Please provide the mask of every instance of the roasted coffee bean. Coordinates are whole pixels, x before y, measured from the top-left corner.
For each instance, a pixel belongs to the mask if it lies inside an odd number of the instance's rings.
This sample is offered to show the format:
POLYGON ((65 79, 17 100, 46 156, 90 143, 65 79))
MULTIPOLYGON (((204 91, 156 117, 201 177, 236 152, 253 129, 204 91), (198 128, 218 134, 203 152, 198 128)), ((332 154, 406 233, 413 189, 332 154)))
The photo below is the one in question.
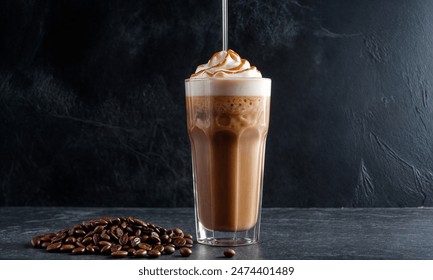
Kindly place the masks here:
POLYGON ((121 229, 123 228, 117 227, 115 231, 116 232, 116 236, 119 238, 124 234, 123 230, 121 229))
POLYGON ((228 249, 224 250, 224 256, 228 258, 232 258, 236 253, 236 251, 232 249, 228 249))
POLYGON ((167 245, 165 246, 164 247, 164 253, 167 254, 173 254, 175 252, 175 248, 173 246, 169 246, 167 245))
POLYGON ((46 234, 41 236, 40 237, 41 242, 46 242, 51 241, 51 239, 57 234, 51 233, 46 234))
POLYGON ((161 252, 157 250, 151 250, 147 252, 148 256, 151 258, 156 258, 160 256, 161 254, 161 252))
POLYGON ((87 233, 84 237, 84 238, 91 237, 93 236, 94 232, 95 231, 91 231, 87 233))
POLYGON ((180 252, 181 256, 185 257, 189 257, 192 253, 192 250, 191 249, 186 247, 182 247, 180 250, 180 252))
POLYGON ((107 241, 101 241, 100 240, 99 245, 103 246, 110 245, 111 247, 111 243, 107 241))
POLYGON ((142 242, 146 242, 144 243, 150 242, 147 240, 151 238, 147 235, 143 235, 141 238, 142 242))
POLYGON ((87 233, 82 229, 76 229, 75 231, 75 235, 79 236, 83 236, 87 233))
POLYGON ((151 249, 156 250, 157 250, 161 252, 165 251, 164 250, 164 246, 162 245, 157 245, 155 246, 151 249))
POLYGON ((77 239, 75 238, 76 237, 70 236, 66 238, 64 242, 64 243, 69 244, 73 244, 77 242, 77 239))
POLYGON ((165 244, 169 242, 170 240, 170 239, 169 235, 165 234, 164 234, 160 236, 160 239, 163 244, 165 244))
POLYGON ((104 229, 105 227, 101 225, 97 226, 94 230, 94 233, 98 233, 97 234, 101 233, 104 229))
POLYGON ((94 253, 95 251, 95 249, 93 245, 90 245, 86 246, 86 251, 90 253, 94 253))
POLYGON ((191 239, 192 241, 193 237, 190 233, 184 233, 184 236, 182 237, 189 239, 191 239))
POLYGON ((108 241, 110 240, 110 236, 109 235, 105 233, 101 233, 100 237, 105 240, 108 241))
POLYGON ((99 235, 95 233, 92 237, 93 241, 94 244, 97 245, 98 245, 100 238, 100 236, 99 235))
POLYGON ((36 248, 46 248, 47 251, 66 252, 72 252, 72 254, 81 254, 85 253, 96 254, 112 254, 119 257, 126 255, 141 257, 148 256, 153 259, 163 254, 173 254, 177 248, 182 249, 181 255, 188 255, 190 249, 193 245, 192 235, 188 233, 184 233, 180 228, 168 229, 130 217, 124 218, 122 217, 118 218, 104 217, 103 218, 95 219, 88 221, 84 221, 69 228, 63 229, 55 233, 49 233, 36 236, 31 239, 32 246, 36 248))
POLYGON ((142 249, 138 249, 140 250, 136 250, 134 253, 134 256, 137 257, 146 257, 148 255, 147 250, 142 249))
POLYGON ((112 252, 111 255, 113 257, 120 258, 125 257, 129 254, 128 253, 127 251, 123 251, 119 250, 119 251, 112 252))
POLYGON ((119 240, 119 244, 124 245, 126 245, 128 243, 129 239, 128 233, 126 233, 120 237, 119 240))
POLYGON ((47 248, 46 246, 46 249, 47 251, 52 252, 58 250, 62 245, 62 243, 61 242, 57 242, 55 243, 50 244, 47 248))
POLYGON ((122 249, 122 246, 119 244, 115 244, 117 245, 112 245, 111 248, 111 252, 113 252, 118 251, 122 249))
POLYGON ((88 236, 90 237, 87 237, 82 240, 82 244, 86 245, 86 246, 90 243, 91 243, 93 239, 91 238, 93 237, 88 236))
POLYGON ((135 247, 139 245, 141 243, 141 239, 139 237, 135 237, 130 241, 131 247, 135 247))
POLYGON ((95 227, 95 231, 98 226, 102 226, 103 227, 107 225, 108 223, 107 221, 102 219, 99 219, 94 221, 90 224, 95 227))
POLYGON ((55 243, 60 241, 64 239, 65 237, 66 239, 66 233, 60 233, 58 234, 51 239, 51 243, 55 243))
POLYGON ((139 219, 134 218, 134 224, 140 226, 146 226, 146 223, 143 221, 139 219))
POLYGON ((183 232, 180 228, 176 228, 172 231, 176 234, 174 235, 181 236, 181 234, 183 238, 183 232))
POLYGON ((100 252, 103 254, 111 254, 111 243, 110 245, 106 245, 101 248, 100 252))
POLYGON ((70 251, 74 249, 76 247, 72 244, 64 244, 66 245, 62 245, 60 248, 60 251, 70 251))
POLYGON ((41 239, 39 237, 36 237, 32 238, 31 242, 32 246, 38 248, 36 247, 40 247, 41 243, 41 239))
POLYGON ((137 246, 141 249, 147 250, 151 250, 152 248, 152 246, 146 243, 141 243, 137 246))
POLYGON ((186 240, 183 238, 179 238, 175 239, 173 243, 176 247, 176 248, 180 248, 184 246, 186 244, 186 240))
POLYGON ((84 254, 86 250, 86 248, 84 247, 78 247, 72 250, 72 254, 84 254))

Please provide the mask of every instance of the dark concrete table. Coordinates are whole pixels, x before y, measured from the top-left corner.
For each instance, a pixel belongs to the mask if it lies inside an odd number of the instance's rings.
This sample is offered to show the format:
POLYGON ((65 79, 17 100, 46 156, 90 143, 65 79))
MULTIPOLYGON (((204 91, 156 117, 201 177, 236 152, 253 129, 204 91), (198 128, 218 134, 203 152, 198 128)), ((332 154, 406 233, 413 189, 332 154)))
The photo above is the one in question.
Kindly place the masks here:
MULTIPOLYGON (((236 248, 238 259, 433 259, 433 208, 373 209, 307 209, 273 208, 263 210, 261 243, 255 245, 236 248)), ((46 208, 2 207, 0 211, 0 259, 107 259, 111 257, 98 255, 72 255, 65 253, 49 253, 42 249, 33 249, 30 243, 31 237, 48 232, 63 229, 81 221, 106 216, 132 216, 169 228, 180 227, 186 231, 194 232, 193 209, 185 208, 142 208, 46 208)), ((194 245, 192 259, 217 259, 222 257, 222 248, 199 245, 194 245)), ((163 256, 159 259, 175 260, 184 258, 173 256, 163 256)))

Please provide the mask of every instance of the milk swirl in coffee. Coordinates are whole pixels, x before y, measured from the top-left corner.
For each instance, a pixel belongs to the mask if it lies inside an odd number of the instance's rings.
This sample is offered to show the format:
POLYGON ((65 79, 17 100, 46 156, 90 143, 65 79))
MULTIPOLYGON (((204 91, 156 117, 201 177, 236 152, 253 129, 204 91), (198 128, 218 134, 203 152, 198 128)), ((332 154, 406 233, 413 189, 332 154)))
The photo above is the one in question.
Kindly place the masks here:
POLYGON ((271 80, 263 78, 259 70, 232 50, 217 52, 207 63, 198 66, 196 71, 186 83, 186 100, 188 129, 192 150, 196 214, 198 219, 198 240, 201 240, 200 231, 236 232, 259 231, 255 227, 260 218, 261 198, 265 149, 265 142, 268 130, 271 80))

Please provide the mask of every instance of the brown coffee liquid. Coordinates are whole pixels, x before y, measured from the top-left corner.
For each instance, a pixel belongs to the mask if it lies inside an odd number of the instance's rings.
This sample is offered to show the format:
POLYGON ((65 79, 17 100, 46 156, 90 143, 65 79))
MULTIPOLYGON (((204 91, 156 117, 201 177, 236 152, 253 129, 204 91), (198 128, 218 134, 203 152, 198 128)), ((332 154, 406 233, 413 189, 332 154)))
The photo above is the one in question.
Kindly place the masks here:
POLYGON ((188 130, 191 142, 198 217, 202 225, 208 230, 225 231, 243 231, 252 228, 257 223, 261 201, 261 190, 265 149, 265 142, 268 129, 270 100, 270 96, 187 96, 188 130))

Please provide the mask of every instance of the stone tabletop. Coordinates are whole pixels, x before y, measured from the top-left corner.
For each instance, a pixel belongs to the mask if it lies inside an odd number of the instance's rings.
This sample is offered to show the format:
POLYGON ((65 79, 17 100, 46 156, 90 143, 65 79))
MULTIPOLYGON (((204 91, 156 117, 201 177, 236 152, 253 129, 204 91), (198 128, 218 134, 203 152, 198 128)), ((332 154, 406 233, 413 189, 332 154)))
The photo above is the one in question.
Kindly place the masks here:
MULTIPOLYGON (((237 252, 236 259, 390 259, 433 259, 433 208, 407 208, 329 209, 265 208, 262 213, 261 243, 254 245, 235 248, 237 252)), ((110 259, 110 256, 94 255, 72 255, 65 253, 49 253, 42 249, 34 249, 29 242, 33 236, 66 228, 82 221, 107 216, 132 216, 168 228, 179 227, 194 234, 194 211, 190 208, 68 208, 54 207, 50 208, 28 207, 0 207, 0 259, 110 259)), ((223 259, 223 248, 205 246, 195 244, 190 259, 223 259)), ((174 260, 185 259, 177 255, 163 256, 159 259, 174 260)))

